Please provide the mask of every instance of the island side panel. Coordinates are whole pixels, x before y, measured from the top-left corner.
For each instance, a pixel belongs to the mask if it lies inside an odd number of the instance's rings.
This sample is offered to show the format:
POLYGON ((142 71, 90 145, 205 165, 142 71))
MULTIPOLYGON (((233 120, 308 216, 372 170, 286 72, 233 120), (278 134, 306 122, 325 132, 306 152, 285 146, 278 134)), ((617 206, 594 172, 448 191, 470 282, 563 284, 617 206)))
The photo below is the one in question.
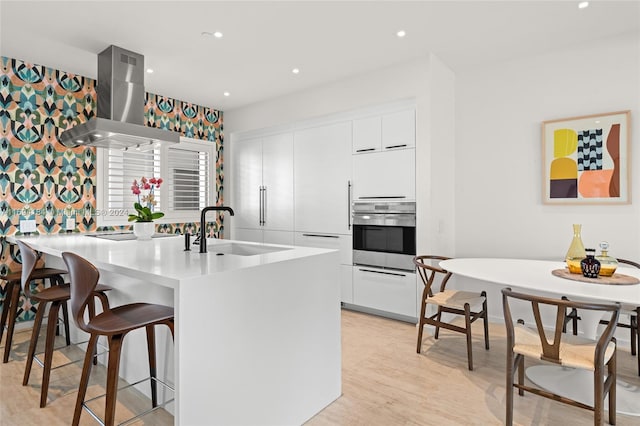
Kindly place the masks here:
POLYGON ((179 417, 175 424, 188 425, 235 425, 302 424, 341 395, 340 287, 338 251, 322 254, 216 274, 209 277, 182 281, 179 287, 177 329, 178 343, 177 348, 179 417))

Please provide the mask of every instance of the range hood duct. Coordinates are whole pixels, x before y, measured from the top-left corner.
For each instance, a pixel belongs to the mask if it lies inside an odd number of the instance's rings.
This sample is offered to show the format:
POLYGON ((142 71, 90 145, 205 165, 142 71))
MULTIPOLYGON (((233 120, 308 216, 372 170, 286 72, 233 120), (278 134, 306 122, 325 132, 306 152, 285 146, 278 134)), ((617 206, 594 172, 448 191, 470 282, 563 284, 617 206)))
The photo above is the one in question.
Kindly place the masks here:
POLYGON ((60 137, 61 143, 68 147, 84 146, 125 149, 132 148, 149 149, 160 143, 164 145, 180 142, 180 133, 151 127, 144 126, 144 101, 145 97, 144 78, 145 71, 143 55, 111 45, 98 55, 97 104, 97 117, 64 131, 60 137))

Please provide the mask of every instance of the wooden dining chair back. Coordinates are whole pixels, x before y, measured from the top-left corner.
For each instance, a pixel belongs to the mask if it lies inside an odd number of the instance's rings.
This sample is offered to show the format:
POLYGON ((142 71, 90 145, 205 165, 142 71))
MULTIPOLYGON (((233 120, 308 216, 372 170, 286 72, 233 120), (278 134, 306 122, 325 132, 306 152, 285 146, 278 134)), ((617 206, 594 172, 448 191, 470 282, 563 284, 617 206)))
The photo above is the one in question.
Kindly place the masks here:
POLYGON ((66 252, 61 255, 70 273, 71 291, 71 312, 76 325, 91 335, 84 361, 82 374, 73 417, 72 425, 78 426, 83 408, 89 411, 95 419, 97 415, 84 403, 92 366, 92 356, 100 336, 106 336, 109 348, 104 418, 103 424, 110 426, 115 425, 115 412, 118 388, 119 369, 123 340, 126 334, 141 327, 146 329, 151 389, 152 409, 158 408, 157 397, 157 383, 164 384, 156 378, 155 335, 155 326, 163 324, 168 326, 173 338, 174 330, 174 311, 172 307, 146 303, 133 303, 105 309, 102 313, 85 320, 87 308, 91 306, 89 302, 92 293, 98 284, 100 275, 98 269, 87 260, 74 253, 66 252))
POLYGON ((535 295, 515 292, 507 288, 502 290, 503 298, 503 307, 507 336, 506 407, 506 425, 513 425, 513 388, 517 389, 520 396, 524 395, 525 391, 570 405, 594 411, 594 424, 599 426, 603 422, 605 398, 608 394, 608 403, 609 423, 615 424, 616 416, 616 344, 614 335, 620 311, 620 304, 603 304, 579 302, 569 300, 548 298, 535 295), (594 371, 594 407, 583 403, 525 383, 524 378, 524 357, 531 358, 567 367, 594 371), (562 330, 567 310, 571 308, 610 312, 609 324, 596 341, 576 336, 564 334, 562 330), (528 328, 521 319, 514 323, 510 305, 510 299, 516 299, 530 303, 536 328, 528 328), (543 324, 542 313, 543 309, 555 309, 554 324, 547 333, 543 324), (519 380, 514 380, 517 371, 519 380))
POLYGON ((489 345, 486 292, 484 291, 478 293, 465 291, 447 289, 446 286, 452 274, 438 266, 439 261, 450 259, 448 257, 433 255, 414 256, 413 262, 424 285, 421 301, 421 305, 418 329, 417 353, 421 353, 423 330, 425 325, 431 325, 435 327, 434 339, 438 339, 440 328, 466 334, 468 366, 468 370, 473 370, 473 362, 471 324, 482 317, 484 324, 484 331, 485 349, 489 350, 489 345), (464 327, 442 320, 442 313, 460 315, 464 317, 464 327), (436 306, 436 313, 429 315, 426 310, 428 305, 436 306))

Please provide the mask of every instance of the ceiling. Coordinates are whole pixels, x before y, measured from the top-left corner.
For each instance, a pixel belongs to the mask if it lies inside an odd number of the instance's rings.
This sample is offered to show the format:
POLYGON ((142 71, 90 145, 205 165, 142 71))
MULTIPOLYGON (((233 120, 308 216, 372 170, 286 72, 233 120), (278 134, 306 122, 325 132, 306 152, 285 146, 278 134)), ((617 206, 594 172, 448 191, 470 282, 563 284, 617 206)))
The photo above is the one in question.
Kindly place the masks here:
POLYGON ((593 1, 587 9, 578 9, 576 1, 237 1, 18 1, 0 0, 0 55, 95 78, 98 53, 111 44, 143 54, 147 67, 155 69, 153 74, 146 74, 146 91, 228 111, 267 99, 425 56, 431 51, 455 71, 475 66, 564 49, 625 33, 640 34, 640 1, 593 1), (223 32, 223 38, 203 36, 203 32, 223 32), (401 29, 408 33, 403 39, 395 35, 401 29), (292 68, 300 68, 300 74, 292 74, 292 68))

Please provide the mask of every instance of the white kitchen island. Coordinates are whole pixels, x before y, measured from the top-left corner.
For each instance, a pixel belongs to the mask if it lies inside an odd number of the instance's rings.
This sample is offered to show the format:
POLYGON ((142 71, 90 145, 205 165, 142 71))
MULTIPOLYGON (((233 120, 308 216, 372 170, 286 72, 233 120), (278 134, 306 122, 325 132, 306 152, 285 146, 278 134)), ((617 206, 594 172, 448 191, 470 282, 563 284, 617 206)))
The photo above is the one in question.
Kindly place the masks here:
MULTIPOLYGON (((175 413, 175 425, 294 425, 303 423, 341 395, 340 297, 339 256, 337 251, 304 247, 272 246, 224 240, 208 239, 208 253, 200 254, 196 245, 184 252, 184 239, 179 236, 153 239, 149 241, 112 241, 79 234, 54 236, 18 237, 47 255, 47 265, 62 266, 61 253, 67 251, 76 253, 93 263, 101 272, 100 282, 112 286, 109 297, 112 306, 136 301, 174 305, 176 319, 174 344, 166 327, 158 327, 158 375, 175 385, 175 403, 168 408, 175 413)), ((120 375, 130 383, 148 376, 145 332, 138 330, 126 336, 120 375)), ((149 394, 147 382, 140 390, 149 394)))

